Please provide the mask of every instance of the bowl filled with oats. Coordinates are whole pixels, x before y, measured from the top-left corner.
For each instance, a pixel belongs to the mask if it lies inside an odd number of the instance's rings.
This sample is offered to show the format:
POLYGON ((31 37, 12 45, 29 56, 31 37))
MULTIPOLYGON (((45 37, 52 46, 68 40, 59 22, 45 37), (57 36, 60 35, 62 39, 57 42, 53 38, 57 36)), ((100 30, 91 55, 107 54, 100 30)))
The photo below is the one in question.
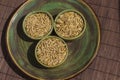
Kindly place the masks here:
POLYGON ((47 37, 46 37, 39 41, 35 49, 35 56, 38 62, 42 65, 46 67, 51 68, 56 67, 60 65, 67 59, 68 53, 68 47, 65 41, 58 37, 54 36, 49 36, 47 37))
POLYGON ((69 9, 65 10, 59 13, 55 20, 55 24, 54 29, 57 35, 62 38, 66 40, 73 40, 81 36, 84 32, 86 28, 86 22, 85 18, 82 13, 76 10, 72 9, 69 9))
POLYGON ((28 37, 32 39, 41 39, 46 36, 47 36, 52 32, 53 28, 53 19, 50 13, 49 12, 41 11, 32 11, 34 12, 30 12, 29 15, 28 13, 24 19, 23 24, 23 30, 28 37))

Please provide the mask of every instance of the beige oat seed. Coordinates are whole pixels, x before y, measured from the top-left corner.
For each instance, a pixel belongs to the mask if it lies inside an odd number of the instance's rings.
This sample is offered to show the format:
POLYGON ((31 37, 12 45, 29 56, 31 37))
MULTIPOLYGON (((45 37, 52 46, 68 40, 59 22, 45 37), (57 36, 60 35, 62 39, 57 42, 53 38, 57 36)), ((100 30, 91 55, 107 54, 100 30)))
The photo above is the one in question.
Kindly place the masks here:
POLYGON ((37 12, 39 13, 35 13, 30 15, 26 17, 24 25, 25 25, 25 30, 27 34, 33 38, 37 38, 42 37, 50 32, 51 28, 52 22, 49 16, 47 16, 49 15, 41 12, 37 12))
POLYGON ((84 27, 84 21, 81 15, 76 12, 68 11, 70 12, 67 12, 60 14, 56 20, 56 30, 57 34, 65 38, 72 38, 78 36, 82 31, 84 27))
POLYGON ((44 65, 46 65, 48 67, 53 67, 58 65, 62 63, 66 59, 68 51, 67 50, 67 45, 64 43, 66 42, 64 42, 60 39, 56 37, 50 37, 48 38, 47 38, 39 42, 36 48, 36 54, 37 58, 39 61, 40 62, 44 65))

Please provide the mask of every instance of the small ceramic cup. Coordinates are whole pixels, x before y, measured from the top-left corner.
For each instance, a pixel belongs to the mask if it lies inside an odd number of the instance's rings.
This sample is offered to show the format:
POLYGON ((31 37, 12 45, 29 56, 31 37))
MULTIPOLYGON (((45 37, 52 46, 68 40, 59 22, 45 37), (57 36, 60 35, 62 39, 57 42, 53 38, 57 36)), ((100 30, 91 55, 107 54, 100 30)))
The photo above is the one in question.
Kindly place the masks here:
POLYGON ((57 35, 62 38, 66 40, 73 40, 80 37, 85 31, 86 27, 86 22, 85 18, 82 13, 76 10, 72 9, 68 9, 66 10, 65 10, 59 13, 55 19, 54 29, 57 35))
POLYGON ((54 36, 48 36, 39 41, 35 49, 35 56, 38 62, 45 67, 50 68, 56 67, 60 65, 67 59, 68 53, 68 47, 65 41, 58 37, 54 36))
POLYGON ((32 12, 31 12, 28 14, 27 15, 24 19, 23 22, 23 30, 28 37, 32 39, 36 39, 34 40, 40 39, 44 37, 49 35, 49 33, 50 35, 53 29, 53 24, 54 22, 52 16, 49 12, 41 11, 34 11, 32 12))

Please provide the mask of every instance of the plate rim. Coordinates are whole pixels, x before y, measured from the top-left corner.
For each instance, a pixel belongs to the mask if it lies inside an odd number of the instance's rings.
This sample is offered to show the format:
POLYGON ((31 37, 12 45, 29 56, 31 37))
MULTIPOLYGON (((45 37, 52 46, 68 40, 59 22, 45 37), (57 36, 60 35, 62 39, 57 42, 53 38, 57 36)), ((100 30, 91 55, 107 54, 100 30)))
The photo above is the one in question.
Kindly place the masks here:
MULTIPOLYGON (((76 0, 83 3, 81 4, 84 4, 90 11, 93 15, 96 21, 97 25, 96 28, 97 26, 98 32, 98 40, 96 49, 93 56, 85 66, 79 71, 72 75, 62 79, 63 80, 64 80, 72 78, 76 76, 83 71, 90 65, 97 55, 98 50, 100 46, 100 22, 95 12, 88 3, 85 2, 87 1, 81 0, 76 0)), ((15 12, 11 18, 7 27, 7 31, 5 32, 7 32, 5 38, 6 38, 6 42, 8 53, 10 56, 13 62, 18 68, 20 70, 28 76, 37 80, 45 80, 45 79, 38 77, 34 76, 28 72, 26 71, 21 67, 19 65, 16 61, 14 57, 13 58, 12 53, 10 49, 8 36, 9 32, 10 26, 12 23, 12 21, 15 19, 13 18, 16 14, 17 13, 18 13, 20 9, 22 9, 25 5, 31 1, 33 0, 26 0, 17 10, 16 12, 15 10, 15 12)), ((57 80, 59 80, 58 78, 57 80)))

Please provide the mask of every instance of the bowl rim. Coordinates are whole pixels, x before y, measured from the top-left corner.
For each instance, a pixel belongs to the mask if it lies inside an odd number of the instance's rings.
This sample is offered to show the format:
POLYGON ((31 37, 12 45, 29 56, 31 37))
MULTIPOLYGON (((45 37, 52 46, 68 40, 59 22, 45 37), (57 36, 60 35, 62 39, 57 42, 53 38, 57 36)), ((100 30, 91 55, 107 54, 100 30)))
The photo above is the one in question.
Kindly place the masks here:
POLYGON ((42 38, 51 34, 53 30, 54 21, 52 16, 48 11, 44 11, 38 10, 37 11, 33 11, 28 13, 25 17, 23 21, 22 26, 24 32, 26 36, 32 39, 37 40, 42 39, 42 38), (34 38, 36 37, 33 37, 26 32, 25 25, 25 21, 30 15, 35 14, 37 13, 42 13, 47 14, 51 21, 51 28, 49 32, 44 35, 40 37, 34 38))
POLYGON ((65 62, 68 56, 68 51, 69 53, 68 48, 68 46, 66 42, 62 39, 60 37, 54 36, 47 36, 45 37, 38 42, 35 48, 35 57, 38 62, 45 67, 50 68, 58 67, 59 66, 65 62), (39 60, 37 56, 37 51, 36 53, 38 45, 43 41, 49 38, 54 38, 58 39, 64 43, 66 47, 67 51, 66 49, 66 55, 62 62, 54 66, 49 66, 44 64, 43 62, 39 60))
POLYGON ((53 27, 55 31, 56 34, 60 37, 66 40, 73 40, 78 38, 82 36, 86 29, 86 20, 83 14, 79 11, 75 9, 68 9, 61 11, 57 16, 55 19, 54 26, 53 27), (84 22, 84 26, 82 32, 78 35, 74 37, 68 38, 62 36, 57 32, 56 27, 56 22, 60 15, 66 13, 67 12, 74 12, 80 15, 82 18, 84 22))
MULTIPOLYGON (((101 34, 100 30, 100 26, 101 28, 100 22, 95 12, 89 4, 85 1, 78 0, 78 2, 80 2, 86 6, 90 11, 92 13, 93 17, 95 20, 97 24, 97 27, 96 25, 98 32, 98 39, 97 37, 98 41, 96 44, 97 44, 97 45, 93 56, 85 66, 80 70, 76 73, 72 75, 65 78, 61 78, 64 80, 65 79, 69 79, 74 77, 85 70, 87 67, 88 69, 88 67, 92 62, 95 58, 97 54, 98 50, 100 46, 100 41, 101 43, 100 38, 101 40, 101 36, 100 32, 101 34)), ((5 41, 8 46, 7 48, 10 56, 12 60, 14 63, 18 68, 19 69, 29 77, 33 78, 34 79, 39 79, 37 80, 41 79, 39 80, 44 80, 44 78, 35 76, 31 74, 22 68, 17 62, 14 58, 10 49, 9 39, 8 35, 9 37, 9 32, 12 22, 13 20, 14 22, 14 16, 16 16, 16 15, 19 11, 20 10, 23 8, 25 8, 23 7, 31 1, 33 0, 26 0, 28 1, 24 1, 26 2, 22 5, 20 7, 15 13, 12 17, 12 18, 9 23, 8 26, 6 34, 6 41, 5 41)))

